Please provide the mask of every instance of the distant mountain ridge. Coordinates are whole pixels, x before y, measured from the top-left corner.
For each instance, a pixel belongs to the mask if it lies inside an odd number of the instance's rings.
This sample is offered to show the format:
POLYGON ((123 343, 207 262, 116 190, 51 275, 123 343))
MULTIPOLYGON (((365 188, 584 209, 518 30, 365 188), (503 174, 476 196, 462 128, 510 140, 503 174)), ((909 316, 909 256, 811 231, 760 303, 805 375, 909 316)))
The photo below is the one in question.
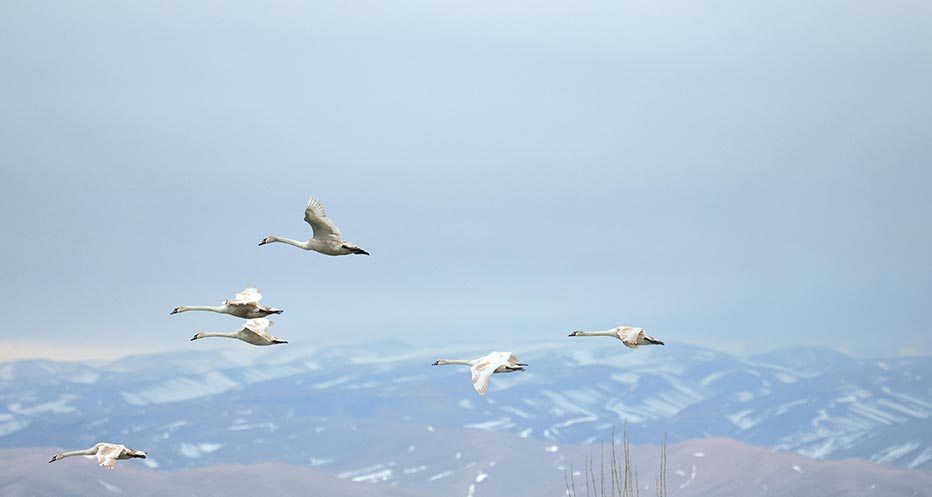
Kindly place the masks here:
MULTIPOLYGON (((594 459, 596 479, 601 466, 598 447, 562 447, 558 449, 538 441, 480 431, 479 439, 452 456, 458 467, 428 469, 429 457, 403 465, 384 458, 382 464, 334 475, 317 469, 279 463, 243 465, 215 465, 177 472, 151 471, 138 461, 121 461, 114 472, 97 468, 95 460, 68 459, 49 467, 45 461, 56 448, 0 449, 0 493, 6 497, 49 497, 121 494, 138 496, 193 495, 204 497, 252 497, 256 495, 317 495, 331 497, 424 497, 429 495, 564 497, 564 476, 569 477, 568 466, 574 463, 575 485, 579 495, 586 495, 583 471, 587 456, 594 459), (490 452, 474 450, 487 445, 493 438, 501 449, 490 452)), ((816 461, 797 454, 765 450, 729 439, 704 439, 676 443, 667 448, 667 486, 669 494, 679 497, 812 497, 868 495, 874 497, 927 496, 932 485, 932 472, 893 468, 858 460, 816 461)), ((639 495, 654 495, 660 457, 657 445, 632 448, 631 459, 638 475, 639 495)), ((432 454, 443 455, 442 447, 418 445, 432 454)))
MULTIPOLYGON (((151 467, 174 470, 224 463, 245 464, 273 461, 317 467, 342 476, 394 460, 417 460, 418 445, 409 442, 436 432, 459 440, 479 432, 503 432, 556 447, 604 442, 612 426, 628 425, 633 444, 657 443, 666 433, 671 442, 721 436, 828 460, 853 457, 910 468, 932 470, 932 358, 856 359, 837 352, 803 348, 745 357, 680 344, 629 350, 611 339, 587 338, 540 344, 513 352, 530 365, 527 372, 494 376, 487 397, 473 392, 466 367, 430 367, 435 358, 475 358, 489 350, 450 349, 416 350, 399 343, 319 348, 290 345, 262 351, 247 347, 128 357, 113 362, 89 364, 33 360, 0 363, 0 447, 86 446, 100 440, 112 440, 149 451, 151 467)), ((401 480, 418 473, 383 467, 370 473, 401 480)), ((423 465, 443 460, 430 454, 423 465)))

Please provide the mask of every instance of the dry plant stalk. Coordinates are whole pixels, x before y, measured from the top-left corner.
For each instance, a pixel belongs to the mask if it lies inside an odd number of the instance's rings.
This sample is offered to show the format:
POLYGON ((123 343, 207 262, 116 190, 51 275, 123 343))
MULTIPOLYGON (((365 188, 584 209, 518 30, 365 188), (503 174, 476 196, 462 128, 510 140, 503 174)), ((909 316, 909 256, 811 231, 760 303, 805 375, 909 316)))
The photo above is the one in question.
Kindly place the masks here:
MULTIPOLYGON (((592 458, 587 456, 582 474, 585 485, 585 497, 639 497, 640 488, 637 468, 631 460, 630 447, 626 424, 622 436, 623 456, 619 459, 616 449, 616 440, 614 426, 612 430, 611 448, 608 471, 606 468, 606 460, 604 450, 604 445, 600 445, 600 451, 599 472, 596 476, 596 468, 592 458)), ((667 497, 667 456, 666 452, 667 438, 664 434, 660 457, 660 467, 655 480, 655 493, 657 497, 667 497)), ((574 469, 571 465, 568 473, 564 473, 565 490, 567 497, 582 497, 576 490, 574 469)))

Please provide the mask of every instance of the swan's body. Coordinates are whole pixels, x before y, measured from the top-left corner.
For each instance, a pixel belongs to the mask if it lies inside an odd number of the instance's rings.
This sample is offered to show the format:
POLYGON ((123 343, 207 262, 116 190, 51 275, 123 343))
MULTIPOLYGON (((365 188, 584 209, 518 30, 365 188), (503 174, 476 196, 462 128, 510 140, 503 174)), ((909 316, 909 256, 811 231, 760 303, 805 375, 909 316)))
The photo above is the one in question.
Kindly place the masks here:
POLYGON ((221 337, 238 339, 253 345, 263 346, 288 343, 288 342, 272 335, 268 332, 268 328, 273 324, 273 322, 263 318, 247 320, 243 327, 238 330, 231 333, 207 332, 197 333, 191 340, 196 340, 207 337, 221 337))
POLYGON ((114 469, 116 460, 121 460, 135 458, 146 458, 146 452, 129 449, 123 445, 108 443, 98 443, 91 448, 55 454, 49 463, 57 461, 63 458, 80 455, 85 456, 96 456, 101 467, 105 467, 109 469, 114 469))
POLYGON ((472 374, 472 382, 475 389, 480 395, 484 395, 487 390, 492 374, 497 373, 509 373, 517 371, 523 371, 528 364, 520 363, 518 358, 509 352, 493 352, 478 359, 468 360, 438 360, 431 365, 445 365, 452 364, 465 365, 469 366, 472 374))
POLYGON ((253 319, 262 318, 274 314, 281 314, 283 310, 270 307, 264 307, 259 304, 262 298, 262 296, 258 288, 252 287, 248 287, 241 292, 236 294, 234 298, 223 301, 220 306, 183 306, 177 307, 172 310, 171 314, 175 314, 188 311, 208 311, 232 315, 238 317, 245 319, 253 319))
POLYGON ((369 255, 369 253, 350 242, 343 240, 341 232, 333 222, 328 218, 323 206, 316 198, 310 197, 305 212, 304 220, 312 227, 313 237, 305 242, 274 236, 269 236, 260 241, 259 245, 277 242, 289 244, 306 250, 310 250, 333 256, 356 254, 369 255))
POLYGON ((664 342, 656 339, 646 334, 643 328, 619 326, 609 330, 599 331, 575 331, 568 336, 607 336, 614 337, 622 341, 626 347, 636 349, 642 345, 664 345, 664 342))

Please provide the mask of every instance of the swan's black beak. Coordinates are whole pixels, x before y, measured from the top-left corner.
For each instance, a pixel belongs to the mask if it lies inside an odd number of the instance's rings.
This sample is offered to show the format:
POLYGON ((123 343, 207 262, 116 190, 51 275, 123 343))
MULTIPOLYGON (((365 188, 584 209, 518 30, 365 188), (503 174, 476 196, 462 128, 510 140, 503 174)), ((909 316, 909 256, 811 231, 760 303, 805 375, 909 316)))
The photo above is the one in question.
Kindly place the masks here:
POLYGON ((173 315, 178 313, 178 309, 177 307, 175 308, 171 311, 170 315, 173 315))
POLYGON ((578 331, 575 331, 571 333, 568 335, 570 337, 577 336, 578 331))
POLYGON ((190 339, 190 341, 194 341, 198 339, 198 336, 196 335, 190 339))
POLYGON ((53 458, 48 461, 50 463, 51 463, 56 461, 56 459, 53 455, 53 458))
POLYGON ((268 238, 264 238, 259 242, 258 246, 261 246, 268 243, 268 238))
POLYGON ((439 360, 431 364, 433 366, 439 365, 439 360))

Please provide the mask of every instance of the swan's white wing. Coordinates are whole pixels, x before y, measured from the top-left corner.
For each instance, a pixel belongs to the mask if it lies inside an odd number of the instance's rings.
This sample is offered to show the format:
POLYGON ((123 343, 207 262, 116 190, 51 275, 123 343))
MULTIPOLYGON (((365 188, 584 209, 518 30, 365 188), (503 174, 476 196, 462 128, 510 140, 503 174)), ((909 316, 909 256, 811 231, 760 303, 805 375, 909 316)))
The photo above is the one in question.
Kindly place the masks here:
POLYGON ((323 240, 342 241, 342 234, 336 226, 328 217, 321 203, 316 198, 311 197, 308 202, 305 212, 304 220, 311 225, 313 232, 313 238, 319 240, 323 240))
POLYGON ((474 388, 480 395, 485 395, 492 375, 497 367, 502 363, 489 361, 484 358, 471 367, 472 381, 474 388))
POLYGON ((226 301, 223 303, 230 305, 258 305, 262 298, 262 296, 259 289, 255 287, 248 287, 242 291, 236 294, 234 298, 226 301))
POLYGON ((618 332, 619 337, 627 347, 637 349, 639 338, 642 339, 645 334, 645 330, 642 328, 630 327, 626 327, 619 327, 618 332))
POLYGON ((509 352, 493 352, 481 358, 481 360, 486 361, 501 363, 502 365, 509 364, 516 364, 520 362, 518 358, 513 354, 509 352))
POLYGON ((109 469, 114 469, 117 458, 120 456, 125 447, 113 444, 101 444, 98 448, 96 456, 101 467, 105 467, 109 469))
POLYGON ((266 318, 258 318, 245 321, 244 327, 255 334, 273 341, 274 337, 268 332, 268 328, 274 323, 266 318))

